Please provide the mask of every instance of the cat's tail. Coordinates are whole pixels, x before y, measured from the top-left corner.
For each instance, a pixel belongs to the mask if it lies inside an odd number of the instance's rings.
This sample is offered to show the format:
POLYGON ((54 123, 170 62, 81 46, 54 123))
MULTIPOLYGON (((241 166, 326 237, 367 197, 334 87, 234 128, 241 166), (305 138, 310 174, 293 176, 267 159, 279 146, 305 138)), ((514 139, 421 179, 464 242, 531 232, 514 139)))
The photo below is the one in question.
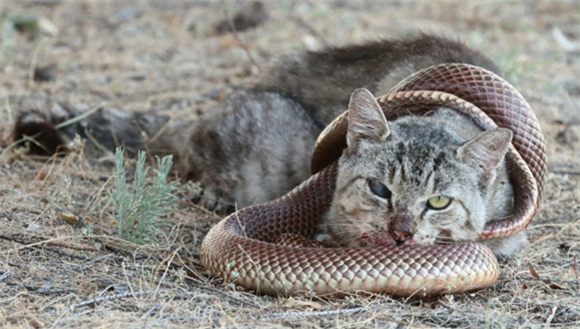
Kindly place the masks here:
POLYGON ((103 150, 112 151, 119 146, 123 147, 126 152, 132 155, 141 150, 146 150, 149 154, 162 156, 169 154, 178 155, 176 139, 185 138, 183 126, 186 124, 181 120, 174 120, 168 115, 162 115, 153 110, 142 112, 129 111, 107 106, 99 106, 91 109, 86 106, 80 105, 75 106, 54 102, 50 108, 41 110, 31 109, 24 111, 17 116, 12 132, 12 142, 18 144, 27 144, 31 154, 49 155, 68 152, 70 143, 77 135, 90 141, 103 150))

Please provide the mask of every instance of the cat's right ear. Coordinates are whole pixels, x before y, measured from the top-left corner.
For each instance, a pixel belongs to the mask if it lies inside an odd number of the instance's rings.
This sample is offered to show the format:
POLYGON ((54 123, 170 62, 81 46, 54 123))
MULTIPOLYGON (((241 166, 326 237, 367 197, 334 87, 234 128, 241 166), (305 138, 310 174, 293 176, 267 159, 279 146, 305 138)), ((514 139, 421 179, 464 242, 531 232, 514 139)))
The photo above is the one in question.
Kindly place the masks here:
POLYGON ((380 106, 371 92, 363 88, 356 90, 352 93, 348 108, 348 121, 347 144, 349 150, 355 150, 362 140, 381 142, 386 140, 390 133, 386 118, 380 106))
POLYGON ((511 130, 504 128, 496 128, 494 129, 485 131, 462 146, 457 151, 458 159, 471 166, 482 170, 482 178, 487 179, 492 176, 507 152, 512 139, 512 134, 511 130))

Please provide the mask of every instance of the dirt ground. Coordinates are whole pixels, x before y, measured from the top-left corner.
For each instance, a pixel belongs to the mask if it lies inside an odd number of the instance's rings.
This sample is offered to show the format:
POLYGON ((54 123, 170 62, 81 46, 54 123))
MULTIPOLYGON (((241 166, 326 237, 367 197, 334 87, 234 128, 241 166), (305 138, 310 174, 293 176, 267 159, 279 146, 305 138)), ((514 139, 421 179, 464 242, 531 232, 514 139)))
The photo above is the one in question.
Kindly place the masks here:
POLYGON ((536 1, 514 2, 479 1, 303 2, 265 2, 266 20, 245 31, 218 33, 216 26, 245 6, 231 2, 139 1, 42 1, 3 0, 0 4, 0 134, 4 141, 0 156, 0 328, 180 328, 184 327, 267 328, 424 328, 429 327, 492 328, 580 327, 580 281, 578 263, 580 248, 580 5, 579 1, 536 1), (206 232, 221 218, 187 202, 188 185, 181 188, 179 210, 168 216, 173 226, 163 231, 159 242, 129 248, 116 238, 109 195, 113 170, 112 154, 98 151, 87 142, 63 158, 33 158, 6 145, 13 121, 19 111, 50 106, 55 101, 94 106, 105 104, 138 111, 154 107, 183 115, 201 115, 215 101, 206 96, 220 87, 253 79, 276 54, 304 48, 310 49, 412 34, 418 31, 433 32, 459 39, 491 56, 534 108, 546 135, 550 171, 540 209, 528 229, 532 244, 503 265, 500 280, 493 287, 477 292, 428 300, 393 299, 387 296, 351 297, 342 299, 276 298, 256 295, 211 279, 199 264, 199 245, 206 232), (38 23, 35 27, 22 23, 27 17, 38 23))

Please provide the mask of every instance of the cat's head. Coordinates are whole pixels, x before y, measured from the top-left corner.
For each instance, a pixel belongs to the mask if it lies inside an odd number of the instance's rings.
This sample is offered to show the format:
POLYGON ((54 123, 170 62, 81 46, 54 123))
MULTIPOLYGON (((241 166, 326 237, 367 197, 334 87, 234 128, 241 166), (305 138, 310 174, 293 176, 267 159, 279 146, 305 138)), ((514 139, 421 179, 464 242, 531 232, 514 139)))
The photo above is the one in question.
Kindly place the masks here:
POLYGON ((444 108, 439 116, 414 117, 388 122, 373 95, 365 89, 359 89, 353 93, 349 104, 347 146, 340 160, 336 189, 328 220, 330 234, 343 243, 350 246, 379 245, 392 245, 398 243, 412 243, 431 244, 436 241, 475 241, 484 228, 488 214, 489 197, 495 195, 489 191, 508 148, 512 135, 508 129, 495 129, 481 133, 476 132, 474 137, 466 141, 458 137, 449 126, 453 122, 445 122, 445 116, 461 115, 444 108))

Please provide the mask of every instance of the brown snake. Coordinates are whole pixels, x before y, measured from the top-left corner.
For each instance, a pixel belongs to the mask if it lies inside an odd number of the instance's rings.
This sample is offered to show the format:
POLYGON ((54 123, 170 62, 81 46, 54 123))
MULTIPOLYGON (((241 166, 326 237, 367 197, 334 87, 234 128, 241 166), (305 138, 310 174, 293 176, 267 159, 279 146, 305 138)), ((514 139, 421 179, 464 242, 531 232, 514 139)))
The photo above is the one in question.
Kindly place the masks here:
MULTIPOLYGON (((314 235, 321 216, 328 208, 332 200, 337 169, 337 161, 346 145, 347 117, 345 112, 334 120, 321 134, 316 143, 312 159, 312 177, 278 200, 245 208, 227 217, 210 230, 201 245, 201 261, 213 274, 261 293, 284 296, 298 294, 338 295, 362 292, 371 293, 386 293, 399 296, 428 295, 443 293, 456 293, 489 286, 497 279, 499 268, 497 261, 491 250, 481 243, 459 243, 447 245, 404 245, 393 247, 325 248, 310 247, 306 244, 297 247, 275 244, 286 233, 310 238, 314 235)), ((393 88, 390 93, 377 98, 389 121, 400 115, 425 113, 437 106, 444 106, 469 114, 482 129, 490 129, 498 126, 511 129, 515 135, 506 157, 515 196, 513 215, 487 224, 479 240, 508 236, 521 230, 529 223, 536 211, 547 168, 543 136, 533 111, 518 91, 499 76, 482 68, 464 64, 443 64, 424 69, 412 75, 393 88)))

